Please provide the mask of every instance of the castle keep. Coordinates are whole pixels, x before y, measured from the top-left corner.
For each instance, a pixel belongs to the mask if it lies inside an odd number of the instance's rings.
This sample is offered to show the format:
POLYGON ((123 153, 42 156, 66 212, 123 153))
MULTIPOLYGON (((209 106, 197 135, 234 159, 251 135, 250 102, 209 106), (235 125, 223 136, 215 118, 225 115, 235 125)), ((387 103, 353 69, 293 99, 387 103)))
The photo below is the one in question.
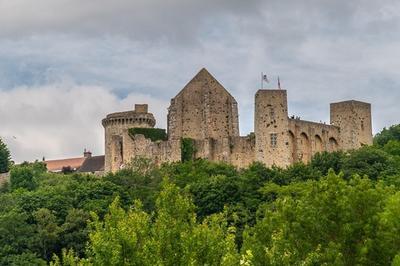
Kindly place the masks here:
POLYGON ((156 122, 153 114, 149 113, 147 104, 136 104, 133 111, 114 113, 107 116, 102 122, 105 129, 105 171, 115 171, 120 169, 133 158, 138 157, 150 158, 156 163, 180 161, 186 153, 185 143, 190 143, 191 157, 227 162, 240 168, 245 167, 255 161, 265 163, 268 167, 273 165, 285 167, 297 161, 308 162, 316 152, 356 149, 364 145, 372 144, 371 104, 357 101, 347 101, 330 104, 330 125, 306 121, 288 116, 287 90, 259 90, 255 96, 255 107, 254 132, 246 136, 240 136, 239 131, 238 106, 236 101, 232 96, 204 67, 171 101, 168 111, 168 123, 167 134, 163 135, 163 130, 154 129, 156 122))

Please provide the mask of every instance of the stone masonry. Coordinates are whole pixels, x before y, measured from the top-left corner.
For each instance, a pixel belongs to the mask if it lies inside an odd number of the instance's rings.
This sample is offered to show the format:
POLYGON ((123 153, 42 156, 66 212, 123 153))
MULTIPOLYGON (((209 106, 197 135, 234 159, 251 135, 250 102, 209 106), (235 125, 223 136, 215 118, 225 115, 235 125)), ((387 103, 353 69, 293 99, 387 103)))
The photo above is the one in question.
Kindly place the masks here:
POLYGON ((324 151, 349 150, 372 144, 372 129, 371 108, 370 104, 357 101, 347 101, 331 104, 331 124, 315 123, 288 116, 287 91, 279 89, 273 90, 259 90, 255 96, 255 119, 254 132, 246 136, 239 136, 238 106, 236 100, 232 96, 204 67, 171 101, 168 111, 168 124, 167 128, 168 140, 151 141, 139 133, 133 136, 129 134, 129 128, 153 128, 156 123, 153 114, 149 113, 147 104, 136 104, 133 111, 114 113, 107 116, 102 122, 105 129, 105 171, 115 171, 122 168, 135 157, 149 158, 157 164, 181 160, 181 144, 182 138, 189 138, 193 140, 195 151, 194 157, 229 163, 241 168, 246 167, 257 160, 269 166, 274 165, 284 167, 296 162, 302 162, 307 163, 315 153, 324 151))

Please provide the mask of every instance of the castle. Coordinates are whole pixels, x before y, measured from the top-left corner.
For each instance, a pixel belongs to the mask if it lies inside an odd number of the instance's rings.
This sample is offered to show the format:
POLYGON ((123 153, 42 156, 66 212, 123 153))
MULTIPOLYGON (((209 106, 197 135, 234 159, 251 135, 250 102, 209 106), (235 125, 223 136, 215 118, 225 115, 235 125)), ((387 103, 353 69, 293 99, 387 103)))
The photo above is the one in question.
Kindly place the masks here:
POLYGON ((255 109, 254 132, 246 136, 240 136, 239 131, 238 106, 234 98, 204 67, 171 101, 168 110, 167 133, 163 138, 161 130, 154 129, 156 122, 153 114, 148 112, 148 104, 135 104, 135 110, 110 114, 102 121, 105 131, 105 171, 115 171, 124 167, 132 158, 139 157, 150 158, 157 164, 182 160, 187 151, 184 144, 190 143, 191 158, 203 158, 214 161, 223 161, 234 165, 240 168, 246 167, 256 160, 270 166, 274 165, 284 167, 299 161, 307 163, 315 153, 326 151, 349 150, 372 144, 371 104, 352 100, 330 104, 330 125, 306 121, 288 115, 287 92, 281 89, 271 90, 258 90, 255 96, 255 109))

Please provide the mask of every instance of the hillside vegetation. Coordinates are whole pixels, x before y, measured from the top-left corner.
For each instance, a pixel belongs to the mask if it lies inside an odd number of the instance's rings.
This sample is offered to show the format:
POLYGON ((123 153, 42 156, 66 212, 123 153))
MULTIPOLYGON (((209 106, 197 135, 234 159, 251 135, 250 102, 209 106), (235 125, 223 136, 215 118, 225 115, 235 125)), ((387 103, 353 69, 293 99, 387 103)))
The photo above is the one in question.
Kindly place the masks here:
POLYGON ((143 159, 133 161, 126 169, 100 178, 91 175, 73 174, 64 175, 47 173, 42 163, 25 164, 11 167, 10 182, 2 187, 0 194, 0 265, 248 265, 400 265, 400 133, 400 126, 393 126, 377 135, 373 146, 349 152, 323 153, 315 155, 308 165, 296 164, 286 169, 268 168, 256 162, 247 169, 238 170, 229 165, 200 160, 169 164, 158 167, 143 159))

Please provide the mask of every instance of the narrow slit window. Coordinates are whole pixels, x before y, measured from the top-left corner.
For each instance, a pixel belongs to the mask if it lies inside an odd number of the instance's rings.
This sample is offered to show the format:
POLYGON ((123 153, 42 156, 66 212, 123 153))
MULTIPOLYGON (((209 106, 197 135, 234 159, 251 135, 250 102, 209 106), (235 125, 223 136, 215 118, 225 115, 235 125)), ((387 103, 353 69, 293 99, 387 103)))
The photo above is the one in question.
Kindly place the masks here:
POLYGON ((276 147, 277 145, 277 134, 275 133, 271 133, 270 136, 270 141, 271 147, 276 147))
POLYGON ((270 109, 270 116, 271 120, 275 120, 275 110, 272 106, 270 109))

